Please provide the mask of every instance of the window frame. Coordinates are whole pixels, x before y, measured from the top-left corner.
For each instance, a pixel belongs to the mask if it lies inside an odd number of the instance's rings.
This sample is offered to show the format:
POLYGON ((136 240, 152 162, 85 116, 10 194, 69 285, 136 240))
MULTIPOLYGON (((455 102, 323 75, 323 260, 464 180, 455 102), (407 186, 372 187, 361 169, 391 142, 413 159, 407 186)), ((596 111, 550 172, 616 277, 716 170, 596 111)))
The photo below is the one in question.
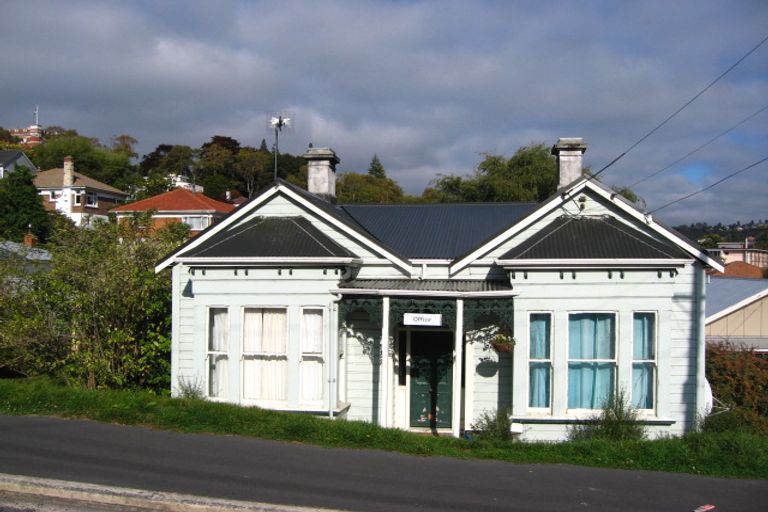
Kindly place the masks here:
POLYGON ((619 324, 620 316, 618 311, 614 310, 576 310, 567 312, 566 323, 568 332, 567 335, 566 358, 565 367, 566 372, 565 385, 565 403, 567 411, 584 412, 593 412, 601 409, 602 405, 597 405, 593 408, 575 407, 570 407, 570 375, 572 363, 612 364, 613 368, 612 381, 609 398, 616 395, 619 378, 619 364, 620 360, 619 347, 619 339, 621 338, 619 330, 619 324), (592 359, 571 359, 570 352, 572 341, 570 332, 571 318, 577 315, 610 315, 612 318, 612 345, 613 359, 598 358, 592 359))
POLYGON ((658 403, 658 380, 659 376, 658 351, 659 325, 659 316, 658 311, 646 310, 638 310, 632 312, 632 345, 630 371, 630 406, 644 414, 655 413, 658 403), (634 372, 635 364, 652 364, 653 372, 652 408, 639 408, 635 407, 634 402, 633 390, 634 386, 634 372), (653 317, 652 346, 653 359, 635 359, 635 339, 634 324, 636 315, 650 315, 653 317))
POLYGON ((554 348, 553 344, 555 325, 555 316, 553 311, 535 311, 528 311, 528 369, 527 382, 528 386, 527 395, 527 407, 531 412, 542 413, 551 413, 553 405, 554 366, 553 359, 554 348), (545 363, 549 365, 548 405, 544 407, 531 406, 531 394, 532 390, 531 381, 531 369, 533 364, 542 364, 545 363), (531 355, 532 345, 531 328, 533 324, 533 315, 547 315, 549 318, 548 341, 548 346, 549 357, 546 359, 534 359, 531 355))
POLYGON ((98 208, 98 194, 93 192, 87 192, 86 191, 85 196, 86 194, 85 207, 90 208, 98 208))
POLYGON ((215 401, 226 401, 228 397, 229 387, 229 363, 231 359, 231 354, 230 354, 232 338, 231 333, 231 326, 230 307, 225 305, 214 304, 206 306, 206 318, 205 341, 206 346, 205 369, 205 395, 207 399, 215 401), (227 314, 226 323, 227 328, 226 351, 215 351, 211 350, 212 311, 217 309, 225 310, 227 314), (218 357, 224 357, 227 364, 227 378, 224 384, 224 393, 220 396, 212 396, 210 387, 211 361, 211 355, 218 357))
POLYGON ((326 307, 319 305, 304 305, 299 308, 299 351, 300 355, 298 364, 299 370, 299 400, 302 405, 317 406, 322 405, 326 395, 326 381, 325 376, 327 355, 326 354, 328 343, 328 327, 329 315, 326 307), (305 311, 319 311, 322 316, 322 332, 319 352, 311 351, 305 351, 303 345, 303 322, 305 311), (306 399, 303 394, 304 386, 304 376, 301 367, 304 361, 308 361, 319 362, 321 369, 320 398, 312 400, 306 399))
POLYGON ((203 215, 188 215, 186 216, 182 216, 181 221, 185 224, 193 231, 202 231, 209 227, 208 217, 203 215), (199 225, 193 225, 193 221, 199 221, 199 225))

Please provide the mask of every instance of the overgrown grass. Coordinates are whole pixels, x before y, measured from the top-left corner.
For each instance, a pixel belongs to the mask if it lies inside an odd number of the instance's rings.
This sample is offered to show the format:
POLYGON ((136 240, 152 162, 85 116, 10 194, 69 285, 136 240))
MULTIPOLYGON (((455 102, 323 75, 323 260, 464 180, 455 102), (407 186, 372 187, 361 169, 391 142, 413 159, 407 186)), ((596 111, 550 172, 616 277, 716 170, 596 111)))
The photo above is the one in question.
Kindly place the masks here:
POLYGON ((394 429, 383 429, 368 423, 348 421, 331 421, 322 418, 242 407, 190 398, 174 399, 143 392, 121 391, 91 391, 78 388, 58 386, 46 379, 0 380, 0 413, 18 415, 51 415, 157 428, 178 431, 250 436, 266 439, 306 443, 328 447, 366 448, 387 450, 422 456, 440 455, 449 457, 494 459, 519 463, 563 463, 616 468, 656 470, 742 478, 768 478, 768 437, 742 432, 708 433, 693 433, 684 437, 649 441, 611 441, 596 439, 556 444, 509 442, 481 439, 471 440, 418 435, 394 429))

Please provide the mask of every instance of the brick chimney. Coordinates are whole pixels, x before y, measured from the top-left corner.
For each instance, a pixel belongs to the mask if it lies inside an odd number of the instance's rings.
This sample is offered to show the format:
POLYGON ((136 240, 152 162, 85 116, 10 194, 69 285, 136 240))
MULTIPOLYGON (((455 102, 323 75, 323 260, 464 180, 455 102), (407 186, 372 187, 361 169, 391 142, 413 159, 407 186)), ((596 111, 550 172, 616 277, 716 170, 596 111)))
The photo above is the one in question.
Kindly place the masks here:
POLYGON ((552 148, 551 153, 557 157, 557 161, 559 177, 558 189, 564 188, 582 177, 582 157, 587 147, 582 138, 572 137, 570 138, 559 138, 557 142, 552 148))
POLYGON ((74 182, 74 164, 72 156, 67 156, 64 158, 63 177, 63 187, 69 187, 73 186, 74 182))
POLYGON ((331 148, 318 148, 310 147, 302 157, 307 160, 308 168, 308 191, 330 202, 335 202, 336 198, 335 192, 336 188, 336 181, 335 168, 340 160, 331 148))
POLYGON ((23 240, 23 245, 28 248, 32 248, 36 245, 37 239, 34 234, 30 233, 32 232, 28 232, 24 235, 23 240))

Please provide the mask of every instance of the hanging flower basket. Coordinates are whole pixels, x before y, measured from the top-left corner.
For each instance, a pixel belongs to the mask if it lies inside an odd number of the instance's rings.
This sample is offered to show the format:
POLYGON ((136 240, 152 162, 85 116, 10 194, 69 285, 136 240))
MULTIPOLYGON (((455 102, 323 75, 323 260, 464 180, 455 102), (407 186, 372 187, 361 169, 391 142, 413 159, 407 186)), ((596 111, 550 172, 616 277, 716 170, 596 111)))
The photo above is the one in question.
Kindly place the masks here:
POLYGON ((498 353, 508 353, 513 351, 516 341, 512 336, 505 334, 499 333, 492 339, 490 343, 493 349, 498 353))

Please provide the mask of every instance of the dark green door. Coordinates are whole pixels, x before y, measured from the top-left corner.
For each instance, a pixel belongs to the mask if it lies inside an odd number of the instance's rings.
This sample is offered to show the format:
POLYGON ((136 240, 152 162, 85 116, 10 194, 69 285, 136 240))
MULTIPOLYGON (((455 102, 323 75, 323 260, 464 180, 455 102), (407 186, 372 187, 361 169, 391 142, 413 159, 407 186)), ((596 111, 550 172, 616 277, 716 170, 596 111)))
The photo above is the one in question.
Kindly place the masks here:
POLYGON ((451 428, 452 402, 453 344, 453 335, 449 332, 412 331, 411 335, 410 396, 410 427, 451 428))

